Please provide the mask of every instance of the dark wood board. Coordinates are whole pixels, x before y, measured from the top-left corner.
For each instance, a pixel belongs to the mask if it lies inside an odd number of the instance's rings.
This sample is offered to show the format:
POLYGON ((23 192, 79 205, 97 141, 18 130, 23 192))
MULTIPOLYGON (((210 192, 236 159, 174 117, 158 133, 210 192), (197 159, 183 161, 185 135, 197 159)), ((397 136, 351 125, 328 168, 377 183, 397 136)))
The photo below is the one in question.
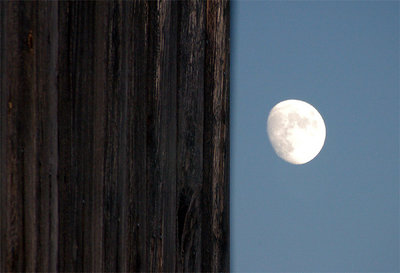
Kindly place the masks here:
POLYGON ((230 21, 229 1, 0 1, 0 259, 0 272, 34 271, 50 272, 118 272, 229 271, 229 33, 230 21))

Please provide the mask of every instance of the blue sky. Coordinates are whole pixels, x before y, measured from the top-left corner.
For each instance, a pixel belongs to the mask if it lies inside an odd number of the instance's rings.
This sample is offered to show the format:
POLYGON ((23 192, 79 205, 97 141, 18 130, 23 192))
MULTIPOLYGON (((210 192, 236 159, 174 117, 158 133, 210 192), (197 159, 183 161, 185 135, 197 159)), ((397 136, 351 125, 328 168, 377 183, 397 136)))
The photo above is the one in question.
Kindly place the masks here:
POLYGON ((399 267, 399 30, 399 1, 233 1, 231 12, 231 270, 238 272, 399 272, 399 267), (325 145, 315 160, 303 165, 292 165, 277 157, 270 144, 266 132, 266 122, 269 111, 277 103, 286 99, 300 99, 312 104, 324 118, 327 130, 325 145))

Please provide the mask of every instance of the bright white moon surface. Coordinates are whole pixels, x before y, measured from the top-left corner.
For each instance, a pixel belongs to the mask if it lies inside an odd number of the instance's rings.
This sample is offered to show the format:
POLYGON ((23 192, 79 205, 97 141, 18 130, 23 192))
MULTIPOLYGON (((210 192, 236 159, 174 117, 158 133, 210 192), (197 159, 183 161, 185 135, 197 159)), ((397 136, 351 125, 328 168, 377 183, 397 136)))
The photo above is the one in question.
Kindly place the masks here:
POLYGON ((303 164, 308 162, 315 158, 321 150, 324 144, 326 136, 326 129, 324 121, 319 112, 310 104, 300 100, 291 99, 280 102, 273 107, 269 114, 267 122, 267 132, 272 146, 278 156, 289 163, 296 164, 303 164))

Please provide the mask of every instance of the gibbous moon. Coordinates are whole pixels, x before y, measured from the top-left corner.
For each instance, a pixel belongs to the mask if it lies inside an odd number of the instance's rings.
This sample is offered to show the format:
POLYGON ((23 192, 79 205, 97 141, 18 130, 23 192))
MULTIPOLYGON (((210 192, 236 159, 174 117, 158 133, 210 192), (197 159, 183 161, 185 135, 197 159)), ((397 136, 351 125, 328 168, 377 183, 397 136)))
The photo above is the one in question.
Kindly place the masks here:
POLYGON ((267 122, 267 132, 272 146, 278 156, 289 163, 296 164, 303 164, 308 162, 315 158, 321 150, 324 144, 326 135, 326 129, 324 121, 320 114, 312 105, 300 100, 286 100, 279 103, 273 107, 269 114, 267 122))

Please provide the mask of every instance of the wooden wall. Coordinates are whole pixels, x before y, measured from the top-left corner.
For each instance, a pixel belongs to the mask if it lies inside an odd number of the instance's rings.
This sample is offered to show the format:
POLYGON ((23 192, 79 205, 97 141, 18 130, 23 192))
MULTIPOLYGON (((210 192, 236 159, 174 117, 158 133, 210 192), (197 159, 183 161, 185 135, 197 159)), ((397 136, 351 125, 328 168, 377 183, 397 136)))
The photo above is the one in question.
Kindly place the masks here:
POLYGON ((0 271, 229 271, 229 7, 229 1, 86 1, 78 2, 58 1, 4 1, 0 2, 0 250, 0 271))

